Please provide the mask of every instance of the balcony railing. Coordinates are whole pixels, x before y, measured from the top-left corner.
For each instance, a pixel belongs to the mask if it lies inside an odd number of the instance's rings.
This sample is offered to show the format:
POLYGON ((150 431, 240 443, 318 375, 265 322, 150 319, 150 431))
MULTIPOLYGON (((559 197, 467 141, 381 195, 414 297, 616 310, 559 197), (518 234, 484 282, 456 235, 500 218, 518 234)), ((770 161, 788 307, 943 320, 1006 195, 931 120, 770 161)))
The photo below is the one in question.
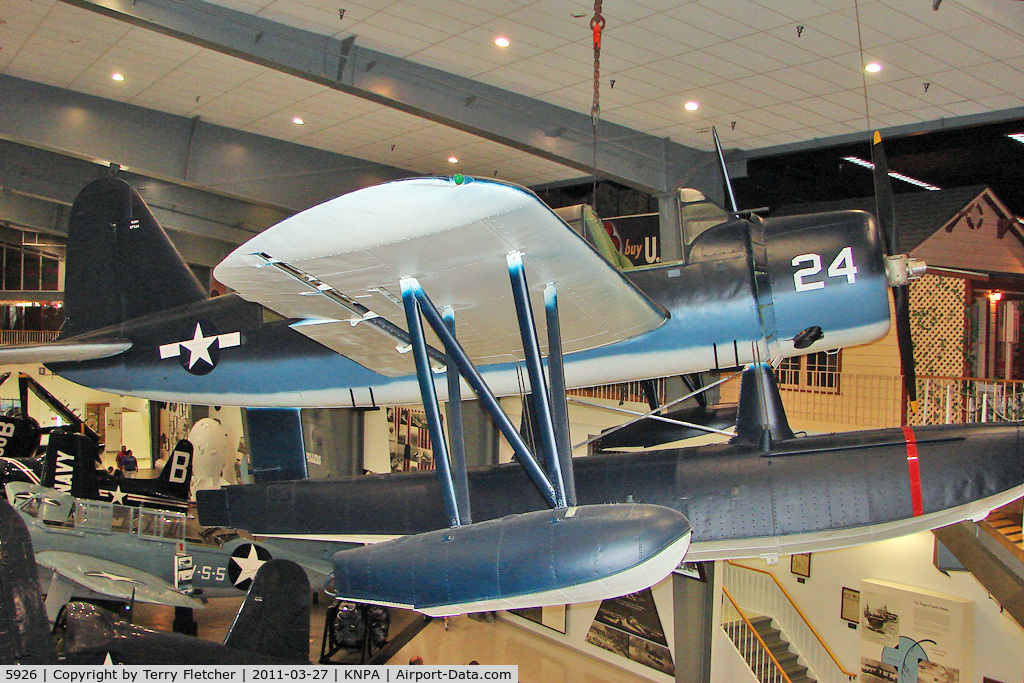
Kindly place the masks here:
POLYGON ((919 409, 908 414, 908 424, 915 425, 1011 421, 1024 419, 1024 380, 1000 380, 965 377, 921 376, 917 378, 919 409))
POLYGON ((19 345, 46 342, 51 342, 56 338, 58 333, 54 331, 9 330, 0 330, 0 346, 19 345))

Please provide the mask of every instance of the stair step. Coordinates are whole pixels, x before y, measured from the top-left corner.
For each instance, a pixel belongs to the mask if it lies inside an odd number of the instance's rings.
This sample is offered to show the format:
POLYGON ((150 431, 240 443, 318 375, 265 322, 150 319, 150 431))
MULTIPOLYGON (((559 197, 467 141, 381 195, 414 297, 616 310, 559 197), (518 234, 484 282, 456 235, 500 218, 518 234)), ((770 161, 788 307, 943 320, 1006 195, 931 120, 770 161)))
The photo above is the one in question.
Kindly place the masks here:
MULTIPOLYGON (((807 667, 799 664, 799 655, 792 651, 790 643, 783 638, 780 630, 771 625, 772 621, 771 617, 765 616, 758 616, 749 620, 752 625, 792 683, 817 683, 810 675, 807 667)), ((758 656, 761 648, 759 643, 744 640, 740 643, 734 643, 740 653, 752 668, 762 668, 759 678, 766 677, 775 669, 774 665, 758 656)), ((755 675, 759 674, 755 669, 755 675)))

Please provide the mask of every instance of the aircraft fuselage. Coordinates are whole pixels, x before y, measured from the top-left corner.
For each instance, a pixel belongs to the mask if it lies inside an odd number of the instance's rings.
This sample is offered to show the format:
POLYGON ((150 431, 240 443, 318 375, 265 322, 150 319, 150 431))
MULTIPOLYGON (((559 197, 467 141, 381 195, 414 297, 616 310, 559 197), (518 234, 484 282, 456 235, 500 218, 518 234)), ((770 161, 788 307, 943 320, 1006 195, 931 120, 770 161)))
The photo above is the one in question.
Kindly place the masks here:
MULTIPOLYGON (((690 246, 687 261, 625 271, 624 275, 670 315, 659 328, 621 342, 565 355, 566 385, 586 386, 730 367, 774 357, 794 355, 873 341, 889 329, 888 295, 877 231, 869 215, 859 211, 770 219, 762 224, 736 220, 706 231, 690 246), (797 351, 791 339, 813 325, 822 328, 822 338, 797 351)), ((47 364, 51 370, 73 381, 102 390, 162 400, 203 404, 294 407, 386 405, 419 401, 419 389, 414 375, 387 378, 293 330, 295 320, 275 319, 263 307, 228 294, 79 335, 76 340, 130 339, 131 349, 105 359, 47 364)), ((495 395, 508 395, 520 391, 516 362, 481 366, 479 370, 495 395)), ((533 283, 535 310, 542 311, 541 283, 533 283)), ((444 382, 437 382, 441 399, 447 397, 444 382)), ((515 311, 510 308, 507 319, 515 320, 515 311)), ((395 344, 382 335, 380 344, 395 344)))
MULTIPOLYGON (((623 454, 601 454, 573 460, 579 505, 633 502, 666 506, 685 514, 694 528, 687 560, 712 560, 823 550, 880 540, 985 515, 989 510, 1024 494, 1024 452, 1019 425, 976 424, 894 429, 814 436, 777 443, 770 456, 749 445, 719 445, 623 454)), ((438 479, 433 471, 336 479, 268 482, 198 493, 200 522, 243 527, 262 534, 326 536, 371 535, 393 536, 420 533, 446 526, 438 479)), ((542 497, 516 464, 469 471, 473 522, 544 508, 542 497)))

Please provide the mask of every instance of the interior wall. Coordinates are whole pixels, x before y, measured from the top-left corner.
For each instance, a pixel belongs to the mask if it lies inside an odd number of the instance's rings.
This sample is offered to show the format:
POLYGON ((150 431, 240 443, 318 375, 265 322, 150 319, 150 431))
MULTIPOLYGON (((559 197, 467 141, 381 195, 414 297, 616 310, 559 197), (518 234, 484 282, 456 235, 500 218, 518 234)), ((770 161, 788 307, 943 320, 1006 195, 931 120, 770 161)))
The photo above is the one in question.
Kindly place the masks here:
MULTIPOLYGON (((0 387, 0 398, 18 400, 17 373, 22 372, 30 375, 78 416, 84 419, 87 403, 107 403, 106 417, 105 452, 102 457, 105 465, 112 465, 116 453, 123 443, 122 426, 122 413, 125 409, 144 413, 144 424, 148 431, 148 401, 111 394, 83 387, 47 371, 40 375, 43 366, 36 364, 0 366, 0 371, 12 373, 11 377, 0 387)), ((42 427, 60 424, 60 417, 29 392, 29 413, 42 427)), ((150 466, 150 439, 144 436, 128 445, 139 460, 141 469, 150 466)))
MULTIPOLYGON (((842 550, 813 553, 809 578, 802 585, 790 571, 789 556, 773 566, 762 560, 743 560, 741 564, 771 571, 781 582, 847 670, 859 671, 860 627, 852 630, 840 616, 842 587, 860 590, 860 580, 869 578, 886 580, 969 599, 974 604, 974 655, 973 680, 980 681, 985 677, 998 681, 1019 681, 1024 679, 1024 630, 1005 614, 973 576, 966 572, 951 572, 946 576, 932 565, 934 537, 929 531, 896 539, 842 550)), ((723 653, 713 659, 712 680, 731 680, 727 668, 731 660, 723 653)), ((727 640, 719 638, 715 647, 732 648, 727 640)))

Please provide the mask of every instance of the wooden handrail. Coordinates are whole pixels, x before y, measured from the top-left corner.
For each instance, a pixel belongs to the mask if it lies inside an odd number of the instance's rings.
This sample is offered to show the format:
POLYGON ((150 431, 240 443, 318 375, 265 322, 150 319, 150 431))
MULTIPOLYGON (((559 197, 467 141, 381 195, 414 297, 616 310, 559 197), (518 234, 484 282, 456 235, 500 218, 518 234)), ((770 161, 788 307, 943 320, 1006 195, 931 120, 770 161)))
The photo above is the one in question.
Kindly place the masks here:
POLYGON ((766 644, 756 629, 743 613, 736 602, 727 589, 723 586, 722 590, 725 595, 733 606, 746 626, 754 635, 777 669, 787 683, 792 683, 792 682, 770 649, 766 644))
POLYGON ((727 560, 727 563, 735 567, 767 575, 772 579, 801 618, 841 672, 852 679, 858 675, 845 669, 841 664, 831 649, 817 631, 789 593, 784 587, 778 579, 772 572, 743 565, 731 560, 727 560))

